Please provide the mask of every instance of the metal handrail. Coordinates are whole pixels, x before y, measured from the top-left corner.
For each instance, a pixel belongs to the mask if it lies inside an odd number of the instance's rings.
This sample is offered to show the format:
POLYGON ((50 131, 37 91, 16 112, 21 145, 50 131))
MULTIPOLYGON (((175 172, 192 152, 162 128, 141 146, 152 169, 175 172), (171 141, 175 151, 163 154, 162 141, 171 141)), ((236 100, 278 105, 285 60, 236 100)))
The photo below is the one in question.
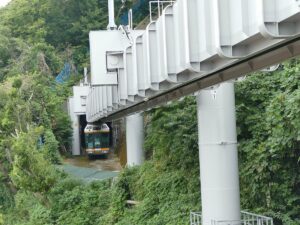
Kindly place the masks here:
MULTIPOLYGON (((241 211, 241 220, 213 220, 211 221, 211 225, 273 225, 273 219, 270 217, 260 215, 243 211, 241 211)), ((190 225, 201 225, 202 223, 202 216, 200 212, 191 212, 190 215, 190 225)))
POLYGON ((202 221, 202 217, 201 213, 197 212, 191 212, 190 215, 190 225, 201 225, 202 221))
POLYGON ((151 22, 155 21, 152 16, 152 6, 153 4, 157 5, 158 15, 158 17, 161 16, 162 12, 165 7, 164 8, 164 4, 166 4, 168 5, 166 6, 171 5, 176 1, 172 1, 168 0, 166 1, 162 0, 164 1, 158 0, 154 0, 156 1, 149 1, 149 5, 150 17, 150 22, 151 22))

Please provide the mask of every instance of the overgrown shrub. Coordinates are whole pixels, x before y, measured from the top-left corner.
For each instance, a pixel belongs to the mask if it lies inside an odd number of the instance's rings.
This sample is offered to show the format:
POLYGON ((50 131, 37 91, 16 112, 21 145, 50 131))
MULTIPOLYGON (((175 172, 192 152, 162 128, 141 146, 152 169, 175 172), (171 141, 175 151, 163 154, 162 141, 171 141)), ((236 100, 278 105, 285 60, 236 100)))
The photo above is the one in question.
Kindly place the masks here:
POLYGON ((51 130, 47 129, 43 134, 44 143, 43 144, 41 148, 41 150, 42 150, 46 160, 47 160, 53 164, 60 164, 61 162, 61 157, 59 153, 58 148, 59 144, 51 130))

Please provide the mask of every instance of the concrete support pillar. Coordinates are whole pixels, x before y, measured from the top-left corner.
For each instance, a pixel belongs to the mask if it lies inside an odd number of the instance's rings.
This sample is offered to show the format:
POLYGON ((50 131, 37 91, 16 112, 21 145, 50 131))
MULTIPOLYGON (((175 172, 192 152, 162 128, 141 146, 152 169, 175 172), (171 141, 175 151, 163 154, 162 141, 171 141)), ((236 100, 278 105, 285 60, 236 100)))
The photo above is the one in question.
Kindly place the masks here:
POLYGON ((211 225, 213 220, 240 220, 240 198, 239 183, 238 162, 237 143, 236 126, 235 109, 234 86, 233 82, 226 82, 213 89, 207 90, 202 90, 197 97, 198 130, 199 134, 199 147, 200 169, 201 188, 202 210, 202 225, 211 225))
POLYGON ((68 109, 70 118, 71 118, 73 132, 72 141, 72 155, 80 155, 80 138, 79 121, 79 117, 74 111, 74 100, 73 98, 69 98, 68 109))
POLYGON ((126 117, 126 134, 127 156, 127 165, 130 166, 141 165, 144 161, 144 152, 143 148, 144 142, 144 125, 143 114, 141 113, 137 113, 133 115, 131 115, 126 117))

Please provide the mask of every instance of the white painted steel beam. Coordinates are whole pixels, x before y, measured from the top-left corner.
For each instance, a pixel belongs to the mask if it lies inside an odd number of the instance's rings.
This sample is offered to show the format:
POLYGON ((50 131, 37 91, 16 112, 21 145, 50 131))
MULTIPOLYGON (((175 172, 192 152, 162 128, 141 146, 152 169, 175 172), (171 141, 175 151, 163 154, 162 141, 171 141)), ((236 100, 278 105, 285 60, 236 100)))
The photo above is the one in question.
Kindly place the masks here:
MULTIPOLYGON (((121 31, 117 30, 110 30, 108 31, 93 31, 89 33, 90 41, 90 47, 91 69, 91 85, 117 85, 118 83, 117 71, 109 71, 107 68, 107 54, 114 52, 123 52, 124 46, 131 45, 126 37, 121 31)), ((118 62, 118 58, 114 60, 117 65, 118 62)))
MULTIPOLYGON (((260 54, 245 58, 245 59, 232 63, 226 67, 208 73, 199 78, 195 78, 190 81, 180 84, 178 86, 171 88, 166 91, 148 97, 141 101, 127 107, 123 107, 109 115, 108 117, 102 117, 101 120, 106 121, 112 121, 133 113, 150 109, 156 106, 162 105, 170 101, 178 99, 183 96, 190 95, 197 91, 225 81, 237 78, 249 73, 265 68, 265 67, 279 63, 287 59, 295 57, 300 55, 300 41, 298 37, 280 45, 274 47, 261 52, 260 54)), ((192 71, 189 76, 195 76, 192 71)), ((95 122, 100 118, 94 118, 95 122)))
MULTIPOLYGON (((125 116, 129 113, 137 112, 191 93, 205 87, 243 75, 299 55, 300 19, 299 2, 294 0, 179 0, 165 7, 160 17, 148 25, 145 31, 137 30, 127 30, 122 27, 118 30, 108 31, 90 31, 91 65, 91 85, 110 87, 100 93, 106 97, 100 98, 103 106, 102 112, 92 107, 87 108, 95 110, 89 118, 89 122, 100 120, 108 120, 125 116)), ((95 96, 93 88, 92 90, 91 99, 95 96)), ((86 101, 93 104, 93 101, 86 101)))

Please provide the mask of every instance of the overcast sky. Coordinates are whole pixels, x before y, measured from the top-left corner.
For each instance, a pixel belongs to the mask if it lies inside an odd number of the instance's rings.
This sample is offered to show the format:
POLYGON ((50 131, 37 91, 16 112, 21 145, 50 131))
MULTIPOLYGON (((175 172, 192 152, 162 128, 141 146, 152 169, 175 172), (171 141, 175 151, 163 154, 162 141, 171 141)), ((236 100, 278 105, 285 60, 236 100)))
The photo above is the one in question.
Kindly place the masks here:
POLYGON ((0 0, 0 7, 2 7, 6 5, 10 0, 0 0))

